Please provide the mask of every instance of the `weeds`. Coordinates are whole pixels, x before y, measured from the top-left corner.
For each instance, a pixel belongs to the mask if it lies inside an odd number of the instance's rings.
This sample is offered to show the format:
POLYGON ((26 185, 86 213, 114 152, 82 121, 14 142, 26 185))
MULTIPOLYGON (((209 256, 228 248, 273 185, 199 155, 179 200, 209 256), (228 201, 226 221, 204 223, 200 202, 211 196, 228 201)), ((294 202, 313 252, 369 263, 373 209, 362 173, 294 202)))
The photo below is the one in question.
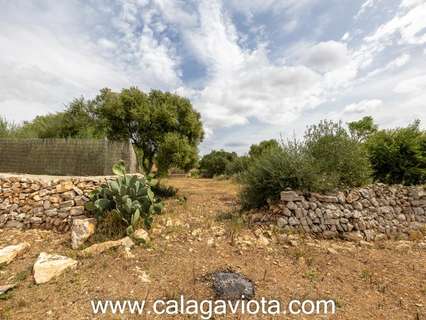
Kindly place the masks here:
POLYGON ((14 278, 14 280, 13 282, 19 283, 25 281, 31 273, 32 268, 28 268, 30 269, 27 269, 17 273, 14 278))
POLYGON ((308 270, 307 272, 306 270, 305 277, 311 282, 313 282, 317 280, 318 279, 318 275, 316 270, 308 270))
POLYGON ((235 242, 242 229, 246 226, 246 224, 244 220, 241 216, 237 215, 232 215, 229 219, 225 220, 225 229, 227 234, 230 239, 232 245, 235 245, 235 242))
POLYGON ((372 279, 372 275, 369 270, 365 270, 361 271, 361 272, 360 276, 362 280, 367 281, 371 283, 372 279))

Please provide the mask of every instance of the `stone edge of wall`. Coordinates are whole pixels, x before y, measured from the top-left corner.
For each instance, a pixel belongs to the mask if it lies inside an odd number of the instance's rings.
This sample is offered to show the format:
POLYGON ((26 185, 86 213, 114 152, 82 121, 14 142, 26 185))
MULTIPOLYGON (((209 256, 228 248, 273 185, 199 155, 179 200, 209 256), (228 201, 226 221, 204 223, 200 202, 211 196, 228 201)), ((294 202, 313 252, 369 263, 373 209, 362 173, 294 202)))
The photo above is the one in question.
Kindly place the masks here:
POLYGON ((86 217, 88 214, 85 209, 85 204, 89 199, 90 193, 99 186, 109 180, 114 179, 114 176, 94 177, 73 177, 47 180, 43 178, 20 176, 10 176, 6 177, 0 177, 0 228, 17 228, 24 229, 37 228, 54 230, 60 232, 65 232, 69 230, 73 219, 86 217))
POLYGON ((290 190, 281 192, 278 203, 270 204, 267 213, 254 213, 251 218, 252 222, 272 222, 285 232, 307 233, 315 237, 328 239, 339 238, 350 240, 361 240, 372 241, 388 239, 416 239, 426 232, 426 191, 424 186, 410 186, 376 184, 361 188, 356 188, 332 194, 306 193, 290 190))

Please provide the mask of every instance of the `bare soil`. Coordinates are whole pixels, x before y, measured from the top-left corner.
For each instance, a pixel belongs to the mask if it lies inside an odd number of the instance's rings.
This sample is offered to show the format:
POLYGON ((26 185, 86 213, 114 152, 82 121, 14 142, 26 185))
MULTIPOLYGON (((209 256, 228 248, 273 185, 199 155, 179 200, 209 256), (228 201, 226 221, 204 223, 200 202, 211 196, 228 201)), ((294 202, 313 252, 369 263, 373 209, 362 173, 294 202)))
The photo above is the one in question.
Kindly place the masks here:
MULTIPOLYGON (((226 180, 194 179, 181 177, 169 179, 167 183, 179 188, 178 197, 166 201, 166 209, 164 214, 156 218, 151 234, 152 242, 151 246, 138 246, 131 250, 135 257, 125 259, 121 250, 113 250, 95 257, 80 259, 76 270, 68 272, 46 284, 35 285, 31 274, 34 261, 41 251, 66 255, 77 259, 76 252, 71 249, 69 235, 39 230, 20 231, 14 230, 0 230, 0 247, 24 241, 31 243, 31 250, 10 264, 0 269, 0 285, 17 282, 18 286, 0 299, 0 319, 132 319, 131 316, 93 316, 89 300, 96 299, 148 299, 165 298, 176 299, 179 295, 198 300, 214 297, 209 282, 204 281, 205 275, 218 270, 231 269, 239 272, 254 281, 256 288, 256 298, 267 297, 287 302, 293 299, 334 299, 338 306, 336 316, 294 316, 298 319, 426 319, 426 250, 419 248, 414 241, 405 250, 397 249, 398 242, 388 242, 376 243, 370 246, 337 241, 320 241, 303 238, 293 241, 292 245, 276 242, 273 232, 269 246, 258 243, 254 231, 260 227, 253 226, 249 228, 233 217, 238 208, 238 185, 226 180), (143 282, 143 271, 149 276, 151 283, 143 282), (240 238, 246 239, 247 245, 239 245, 240 238)), ((196 319, 200 317, 178 316, 175 319, 196 319)), ((240 316, 239 319, 253 319, 257 317, 240 316)), ((146 319, 158 319, 153 314, 146 319)), ((267 233, 270 227, 263 226, 267 233)))

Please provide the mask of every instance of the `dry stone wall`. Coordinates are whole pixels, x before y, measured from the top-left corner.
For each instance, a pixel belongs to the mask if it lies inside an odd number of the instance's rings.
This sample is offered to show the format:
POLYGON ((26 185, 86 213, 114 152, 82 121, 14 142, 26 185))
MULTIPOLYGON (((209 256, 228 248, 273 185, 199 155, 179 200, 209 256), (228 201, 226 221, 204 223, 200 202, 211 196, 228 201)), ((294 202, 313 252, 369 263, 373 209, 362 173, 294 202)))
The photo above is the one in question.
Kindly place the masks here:
POLYGON ((412 187, 392 186, 377 184, 364 188, 354 189, 331 195, 325 195, 314 193, 303 193, 292 191, 285 191, 281 193, 281 199, 279 203, 270 206, 271 216, 280 228, 289 231, 294 231, 313 234, 319 237, 328 238, 344 238, 352 240, 359 240, 402 239, 412 237, 417 233, 426 231, 426 192, 423 186, 412 187))
POLYGON ((47 181, 22 177, 5 177, 0 179, 0 228, 20 228, 24 229, 35 228, 52 229, 61 232, 65 232, 69 230, 72 220, 76 218, 82 218, 86 217, 85 204, 89 199, 90 192, 100 185, 105 182, 108 177, 94 178, 73 178, 62 180, 51 180, 47 181))

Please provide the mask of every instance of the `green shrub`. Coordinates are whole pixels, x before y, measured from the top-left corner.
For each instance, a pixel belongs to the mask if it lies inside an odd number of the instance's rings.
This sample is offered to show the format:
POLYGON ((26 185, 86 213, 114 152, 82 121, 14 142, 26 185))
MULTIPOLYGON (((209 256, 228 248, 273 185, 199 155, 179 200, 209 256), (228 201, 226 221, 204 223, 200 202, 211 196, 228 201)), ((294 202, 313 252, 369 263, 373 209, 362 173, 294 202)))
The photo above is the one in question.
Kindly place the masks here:
POLYGON ((305 134, 304 142, 309 158, 313 161, 312 166, 315 172, 315 183, 312 187, 308 188, 319 191, 329 191, 342 188, 360 186, 369 182, 372 172, 367 152, 361 143, 356 140, 351 138, 346 130, 342 127, 341 123, 336 123, 325 120, 316 125, 309 127, 305 134))
POLYGON ((157 197, 162 198, 160 199, 175 197, 178 191, 178 189, 172 186, 166 186, 162 184, 158 183, 155 185, 151 186, 151 189, 157 197))
POLYGON ((280 192, 288 188, 295 189, 303 189, 312 183, 311 179, 312 175, 309 174, 311 161, 307 160, 307 155, 302 144, 294 142, 280 148, 272 150, 253 160, 250 164, 246 171, 241 174, 242 191, 240 194, 242 204, 244 208, 249 208, 260 207, 266 204, 268 199, 275 200, 279 197, 280 192))
POLYGON ((393 184, 402 184, 409 185, 426 183, 426 132, 420 129, 420 121, 415 121, 414 123, 404 128, 388 130, 382 130, 370 136, 366 144, 372 166, 374 171, 373 175, 375 180, 386 183, 393 184))
POLYGON ((226 172, 227 166, 232 162, 239 156, 234 152, 230 153, 223 150, 213 150, 212 152, 206 155, 201 159, 199 168, 202 176, 204 177, 211 178, 215 176, 224 175, 226 172))
POLYGON ((113 172, 118 176, 116 180, 109 181, 100 187, 92 193, 91 200, 87 205, 87 209, 93 212, 98 220, 103 219, 106 215, 111 214, 117 216, 127 227, 127 234, 131 234, 141 221, 147 230, 150 228, 153 220, 153 215, 162 211, 163 204, 156 199, 151 187, 157 184, 156 180, 143 177, 126 175, 125 167, 123 162, 119 162, 113 166, 113 172))
POLYGON ((260 207, 266 204, 268 200, 274 200, 278 199, 280 192, 288 188, 296 190, 326 192, 348 187, 359 186, 368 183, 371 171, 367 154, 362 145, 350 137, 346 131, 342 128, 341 124, 327 121, 323 121, 318 124, 307 129, 304 139, 300 142, 290 142, 283 144, 281 148, 273 148, 252 160, 248 168, 241 176, 243 188, 240 195, 243 207, 248 208, 260 207))
POLYGON ((233 161, 229 162, 228 163, 225 170, 225 174, 228 176, 235 176, 237 177, 242 173, 247 170, 252 159, 248 156, 242 156, 238 157, 238 155, 233 161))

